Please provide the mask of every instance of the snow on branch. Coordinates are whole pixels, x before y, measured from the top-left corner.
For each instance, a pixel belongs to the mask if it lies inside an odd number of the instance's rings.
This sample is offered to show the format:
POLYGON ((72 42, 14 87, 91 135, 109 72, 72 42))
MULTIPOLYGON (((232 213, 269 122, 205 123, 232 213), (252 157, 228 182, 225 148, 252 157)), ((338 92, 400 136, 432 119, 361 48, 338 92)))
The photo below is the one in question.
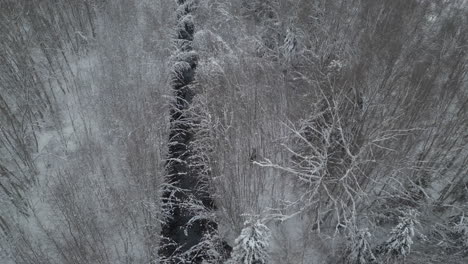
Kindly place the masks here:
POLYGON ((263 264, 268 263, 269 256, 268 252, 269 246, 270 231, 268 227, 258 220, 256 221, 247 221, 239 236, 235 241, 235 245, 231 254, 231 258, 226 264, 263 264))

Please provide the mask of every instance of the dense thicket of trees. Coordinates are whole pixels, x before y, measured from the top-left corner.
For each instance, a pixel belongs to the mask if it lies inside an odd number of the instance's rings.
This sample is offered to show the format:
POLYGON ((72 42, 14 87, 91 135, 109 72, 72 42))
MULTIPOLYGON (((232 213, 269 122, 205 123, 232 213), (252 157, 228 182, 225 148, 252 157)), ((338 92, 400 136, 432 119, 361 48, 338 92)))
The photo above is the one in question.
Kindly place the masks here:
POLYGON ((173 4, 160 1, 76 1, 0 1, 1 41, 1 79, 0 92, 2 100, 0 153, 1 174, 0 181, 1 263, 146 263, 156 258, 159 241, 161 212, 159 208, 160 186, 163 181, 165 156, 167 152, 169 92, 166 85, 170 76, 166 60, 170 53, 173 4))
POLYGON ((468 76, 468 7, 466 1, 406 0, 182 0, 174 1, 152 0, 134 1, 5 0, 0 2, 0 263, 177 263, 183 260, 196 263, 465 263, 468 258, 468 76), (207 223, 206 228, 194 229, 200 223, 207 223))
MULTIPOLYGON (((466 7, 463 2, 405 1, 210 1, 199 12, 198 20, 204 31, 199 33, 200 66, 197 75, 202 91, 200 98, 210 130, 213 149, 209 161, 220 203, 223 208, 221 219, 233 234, 239 234, 244 220, 243 213, 260 215, 276 223, 272 237, 284 251, 273 251, 275 263, 300 263, 318 256, 331 255, 342 247, 333 238, 346 236, 356 229, 370 228, 369 246, 375 249, 391 236, 389 231, 410 208, 420 211, 421 232, 428 236, 427 240, 415 238, 412 252, 406 256, 406 261, 422 262, 434 257, 458 263, 466 257, 466 250, 459 246, 461 236, 454 233, 454 224, 466 214, 466 163, 467 86, 466 65, 467 54, 466 7), (436 257, 432 252, 443 249, 451 254, 436 257), (254 151, 257 158, 251 164, 248 159, 254 151)), ((385 256, 375 256, 382 262, 385 256)))

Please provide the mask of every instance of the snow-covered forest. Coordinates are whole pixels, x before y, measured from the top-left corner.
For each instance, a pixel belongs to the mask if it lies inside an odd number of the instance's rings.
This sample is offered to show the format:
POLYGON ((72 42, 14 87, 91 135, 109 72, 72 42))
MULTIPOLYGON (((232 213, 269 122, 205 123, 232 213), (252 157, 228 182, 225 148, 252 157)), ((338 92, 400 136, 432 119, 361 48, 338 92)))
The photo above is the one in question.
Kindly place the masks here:
POLYGON ((0 0, 0 264, 211 264, 439 264, 468 263, 468 1, 462 0, 23 0, 0 0))

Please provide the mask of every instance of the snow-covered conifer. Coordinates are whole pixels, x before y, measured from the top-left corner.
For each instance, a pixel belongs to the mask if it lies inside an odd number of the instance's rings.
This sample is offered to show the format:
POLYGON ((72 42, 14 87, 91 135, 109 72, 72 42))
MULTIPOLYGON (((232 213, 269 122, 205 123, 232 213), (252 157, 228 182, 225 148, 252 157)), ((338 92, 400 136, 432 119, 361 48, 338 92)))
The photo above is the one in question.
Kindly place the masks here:
POLYGON ((231 264, 263 264, 268 263, 269 254, 268 254, 270 231, 268 227, 259 221, 251 223, 247 222, 240 235, 235 241, 235 245, 231 254, 231 259, 226 263, 231 264))
POLYGON ((368 240, 371 236, 370 232, 366 229, 356 229, 352 231, 349 237, 348 251, 347 262, 351 264, 363 264, 376 263, 376 258, 373 253, 369 244, 368 240))
POLYGON ((398 225, 392 229, 390 238, 380 247, 379 253, 383 254, 387 260, 391 259, 395 259, 404 258, 410 253, 413 242, 413 238, 415 234, 415 225, 419 223, 417 219, 418 215, 417 211, 412 209, 407 212, 401 217, 398 225))

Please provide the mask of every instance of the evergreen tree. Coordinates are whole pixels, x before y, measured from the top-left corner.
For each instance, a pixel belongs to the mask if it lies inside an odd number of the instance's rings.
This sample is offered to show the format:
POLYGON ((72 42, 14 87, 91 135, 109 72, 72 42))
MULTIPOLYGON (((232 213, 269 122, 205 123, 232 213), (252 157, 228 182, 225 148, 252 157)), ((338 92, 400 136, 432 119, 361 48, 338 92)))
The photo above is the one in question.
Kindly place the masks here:
POLYGON ((356 229, 352 231, 349 237, 348 251, 347 262, 351 264, 361 264, 376 263, 376 259, 372 251, 368 240, 371 236, 370 232, 366 229, 356 229))
POLYGON ((399 259, 404 258, 410 253, 413 242, 413 238, 415 234, 415 225, 419 223, 417 219, 418 213, 416 210, 410 210, 400 218, 400 223, 392 229, 390 238, 380 247, 378 251, 384 256, 387 262, 392 259, 399 259))
POLYGON ((231 259, 226 263, 231 264, 264 264, 268 263, 268 252, 270 231, 268 227, 263 224, 259 221, 254 222, 256 223, 247 223, 240 235, 235 241, 235 245, 231 255, 231 259))

